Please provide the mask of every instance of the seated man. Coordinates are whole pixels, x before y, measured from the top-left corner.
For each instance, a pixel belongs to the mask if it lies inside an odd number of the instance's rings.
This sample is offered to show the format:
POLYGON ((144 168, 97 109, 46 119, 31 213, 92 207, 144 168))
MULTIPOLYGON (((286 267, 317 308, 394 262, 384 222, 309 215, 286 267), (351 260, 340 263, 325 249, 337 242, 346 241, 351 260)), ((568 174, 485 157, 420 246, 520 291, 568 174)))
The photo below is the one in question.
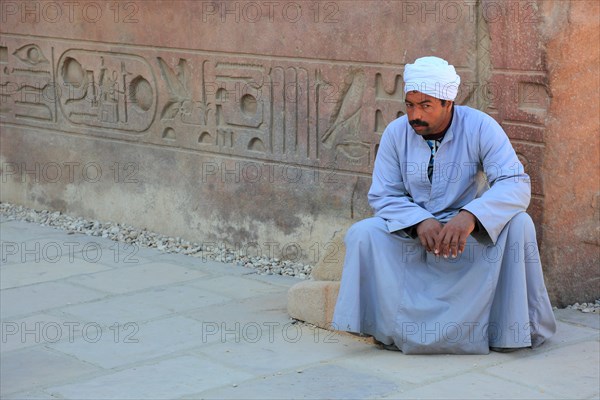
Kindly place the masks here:
POLYGON ((529 178, 502 128, 487 114, 471 108, 453 104, 461 81, 453 66, 438 57, 423 57, 404 67, 406 114, 390 123, 383 134, 375 162, 372 184, 368 196, 376 216, 354 224, 347 233, 345 241, 347 250, 340 291, 332 323, 336 329, 371 335, 382 344, 396 347, 406 353, 488 354, 489 349, 501 351, 538 346, 555 333, 556 324, 543 279, 534 225, 526 211, 531 197, 529 178))

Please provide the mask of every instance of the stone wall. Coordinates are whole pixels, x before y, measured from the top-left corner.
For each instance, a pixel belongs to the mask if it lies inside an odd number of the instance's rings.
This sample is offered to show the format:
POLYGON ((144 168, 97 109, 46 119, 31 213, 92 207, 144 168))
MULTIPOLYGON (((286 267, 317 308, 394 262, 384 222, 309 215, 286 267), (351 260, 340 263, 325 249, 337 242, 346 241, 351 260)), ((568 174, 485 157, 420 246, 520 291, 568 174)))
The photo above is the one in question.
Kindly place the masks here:
POLYGON ((599 296, 600 288, 600 72, 600 3, 575 1, 570 2, 544 2, 542 8, 546 23, 542 25, 541 36, 545 43, 548 83, 552 96, 546 119, 544 158, 541 168, 544 174, 545 186, 544 218, 541 228, 545 234, 541 249, 549 288, 553 300, 558 304, 567 304, 579 299, 589 300, 599 296))
MULTIPOLYGON (((324 281, 339 281, 344 252, 342 241, 345 231, 354 222, 370 215, 366 194, 380 136, 387 123, 404 113, 402 82, 403 65, 423 55, 436 54, 455 65, 464 82, 457 102, 487 111, 503 125, 532 178, 533 200, 529 211, 537 225, 549 290, 556 305, 600 295, 598 268, 598 5, 592 1, 482 1, 129 1, 115 2, 5 1, 1 3, 0 73, 0 99, 2 187, 0 200, 100 219, 118 221, 197 241, 316 264, 314 278, 324 281), (583 149, 570 137, 587 141, 583 149)), ((332 291, 310 281, 300 287, 312 299, 332 291)))

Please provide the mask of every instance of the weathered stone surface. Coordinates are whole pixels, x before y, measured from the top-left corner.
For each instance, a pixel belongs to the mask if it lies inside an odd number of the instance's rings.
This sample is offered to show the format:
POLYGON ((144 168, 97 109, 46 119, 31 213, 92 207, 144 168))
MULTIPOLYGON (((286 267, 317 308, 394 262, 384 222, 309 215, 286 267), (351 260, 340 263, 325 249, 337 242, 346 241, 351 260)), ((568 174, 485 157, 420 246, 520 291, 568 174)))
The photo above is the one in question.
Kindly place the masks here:
MULTIPOLYGON (((599 171, 600 148, 598 134, 599 109, 597 91, 599 84, 598 68, 589 68, 599 63, 598 4, 592 1, 520 1, 502 3, 506 9, 503 18, 497 13, 487 20, 490 34, 490 71, 489 86, 493 92, 487 110, 501 122, 532 179, 532 202, 529 210, 536 224, 547 284, 552 302, 560 305, 597 298, 600 294, 598 262, 599 258, 600 234, 598 198, 600 192, 599 171)), ((498 2, 484 1, 481 7, 494 11, 498 10, 498 2)))
POLYGON ((342 230, 342 232, 334 237, 328 244, 327 248, 325 249, 327 253, 314 268, 312 272, 312 276, 315 280, 328 281, 338 281, 341 279, 342 271, 342 267, 346 251, 343 236, 347 230, 342 230))
POLYGON ((542 257, 545 263, 546 279, 550 293, 555 303, 564 305, 597 299, 600 294, 600 151, 600 99, 598 95, 600 80, 598 66, 600 62, 600 32, 598 19, 600 4, 594 1, 580 1, 543 3, 544 13, 549 19, 543 26, 542 35, 547 41, 548 79, 552 94, 552 101, 548 111, 545 149, 542 170, 545 175, 545 205, 543 229, 544 237, 542 257))
POLYGON ((419 8, 399 2, 285 2, 277 3, 180 1, 176 7, 167 2, 82 2, 69 6, 58 2, 3 2, 2 38, 0 42, 1 83, 5 88, 0 113, 3 124, 2 147, 3 183, 2 200, 40 208, 56 209, 78 215, 124 222, 207 243, 245 249, 250 244, 265 256, 296 259, 313 264, 330 264, 331 241, 354 221, 371 215, 365 198, 380 136, 388 122, 403 114, 402 65, 421 54, 421 47, 403 39, 417 35, 424 38, 424 47, 454 62, 467 85, 458 100, 473 103, 472 93, 478 80, 476 62, 471 55, 477 48, 476 18, 467 17, 470 5, 464 3, 464 23, 440 24, 440 18, 449 11, 437 4, 434 19, 419 8), (441 46, 431 32, 464 38, 441 46), (373 18, 382 26, 396 26, 382 35, 370 29, 373 18), (161 29, 175 24, 183 29, 161 29))
POLYGON ((328 329, 332 328, 331 323, 339 289, 340 281, 304 281, 293 286, 288 293, 288 313, 292 317, 302 321, 306 321, 323 328, 328 329))
POLYGON ((331 281, 340 279, 344 232, 353 222, 372 215, 366 197, 379 140, 387 123, 405 112, 402 89, 403 65, 423 55, 436 54, 455 65, 463 81, 457 103, 472 105, 491 114, 503 125, 532 179, 534 197, 529 210, 536 224, 550 293, 555 304, 600 296, 598 285, 598 166, 598 69, 598 5, 593 1, 345 1, 257 2, 137 1, 96 2, 9 1, 1 2, 0 75, 0 162, 2 174, 1 200, 93 218, 123 222, 210 245, 227 246, 316 265, 314 278, 331 281))

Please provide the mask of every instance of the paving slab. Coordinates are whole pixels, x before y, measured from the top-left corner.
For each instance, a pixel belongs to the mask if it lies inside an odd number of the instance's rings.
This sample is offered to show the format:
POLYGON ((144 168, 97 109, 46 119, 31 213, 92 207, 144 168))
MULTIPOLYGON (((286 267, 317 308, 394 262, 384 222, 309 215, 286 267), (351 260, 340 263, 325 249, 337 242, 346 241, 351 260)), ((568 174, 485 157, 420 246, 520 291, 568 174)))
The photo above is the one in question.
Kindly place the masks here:
POLYGON ((132 294, 117 295, 101 300, 62 308, 63 313, 74 316, 79 320, 93 321, 103 326, 109 326, 131 322, 142 323, 153 319, 224 303, 231 301, 231 298, 211 292, 200 290, 195 287, 187 285, 179 285, 166 287, 154 287, 132 294))
POLYGON ((61 281, 59 282, 48 282, 14 288, 6 289, 0 291, 0 315, 5 319, 28 314, 37 313, 41 311, 84 302, 104 297, 108 294, 97 290, 80 287, 61 281))
POLYGON ((24 221, 16 220, 3 220, 0 226, 0 242, 9 241, 19 242, 22 241, 34 240, 40 238, 51 238, 57 236, 63 236, 67 235, 67 232, 63 230, 24 221))
POLYGON ((550 393, 560 398, 586 398, 600 395, 600 343, 596 341, 586 341, 533 355, 529 357, 517 359, 486 369, 487 373, 550 393))
POLYGON ((598 330, 600 330, 600 313, 585 313, 578 310, 564 309, 559 309, 554 311, 557 319, 562 321, 567 322, 578 325, 585 326, 598 330))
POLYGON ((197 354, 239 369, 266 375, 309 368, 316 364, 323 362, 331 362, 336 359, 355 356, 358 360, 368 354, 369 348, 363 343, 346 336, 301 324, 275 326, 270 330, 250 325, 242 326, 239 331, 239 340, 220 341, 210 346, 203 347, 197 354))
POLYGON ((38 283, 52 281, 73 276, 84 275, 102 271, 109 269, 109 267, 96 263, 92 263, 76 258, 69 259, 65 258, 54 262, 47 261, 33 262, 29 262, 4 266, 1 271, 0 289, 13 288, 38 283))
POLYGON ((81 258, 82 252, 87 257, 86 261, 94 257, 98 253, 108 250, 94 238, 86 236, 79 237, 75 236, 54 234, 52 237, 47 237, 27 240, 15 241, 4 241, 0 244, 1 260, 3 265, 15 264, 29 262, 34 262, 38 263, 43 262, 55 263, 62 262, 72 262, 75 257, 81 258))
POLYGON ((461 374, 442 380, 433 382, 419 387, 393 393, 389 394, 382 398, 389 399, 449 399, 466 400, 471 399, 475 400, 486 399, 521 399, 525 400, 534 399, 557 399, 542 389, 538 389, 523 385, 479 372, 469 372, 461 374))
POLYGON ((121 324, 105 328, 99 325, 92 323, 82 329, 82 335, 73 342, 61 342, 49 345, 48 347, 98 366, 105 368, 121 367, 143 362, 185 350, 197 348, 210 342, 210 338, 203 338, 202 332, 203 326, 199 321, 179 316, 175 316, 142 324, 138 324, 134 322, 121 324))
POLYGON ((88 262, 102 264, 112 268, 119 268, 139 265, 151 262, 152 258, 156 257, 156 250, 149 249, 135 244, 125 243, 113 241, 109 239, 96 237, 95 239, 81 246, 81 251, 75 254, 76 257, 88 262))
POLYGON ((167 262, 172 262, 176 263, 180 265, 191 266, 200 266, 204 264, 208 265, 224 267, 229 267, 232 265, 217 262, 200 252, 193 255, 186 255, 181 253, 173 252, 165 252, 154 249, 157 253, 157 256, 159 260, 167 262))
POLYGON ((207 274, 197 271, 167 263, 156 263, 152 263, 133 266, 128 268, 112 270, 68 279, 67 281, 95 289, 105 291, 111 293, 123 293, 192 280, 204 277, 207 274))
POLYGON ((365 374, 333 365, 322 365, 311 369, 295 371, 240 383, 235 387, 227 387, 216 390, 198 393, 188 398, 217 399, 267 399, 300 398, 313 399, 317 398, 330 399, 353 399, 378 398, 390 392, 398 390, 398 384, 369 374, 365 374))
POLYGON ((259 273, 252 273, 245 276, 246 278, 275 285, 283 286, 288 288, 302 281, 298 278, 290 276, 284 276, 275 274, 259 273))
POLYGON ((404 382, 415 385, 419 385, 441 380, 456 375, 478 370, 483 366, 494 365, 509 360, 514 356, 510 354, 493 353, 489 355, 429 355, 425 356, 413 355, 406 355, 400 352, 383 350, 371 343, 367 352, 352 355, 336 360, 335 364, 348 369, 366 372, 371 372, 389 379, 399 379, 404 382))
POLYGON ((173 399, 212 388, 230 384, 252 378, 252 375, 225 367, 214 362, 191 356, 182 356, 161 361, 155 364, 127 369, 85 381, 46 389, 49 393, 71 399, 173 399))
POLYGON ((225 263, 216 261, 205 255, 198 253, 191 255, 186 255, 178 253, 167 253, 159 251, 155 249, 149 249, 155 252, 154 260, 158 262, 165 262, 200 270, 218 275, 231 275, 240 276, 256 274, 256 270, 240 266, 234 263, 225 263))
POLYGON ((2 354, 0 361, 0 376, 1 378, 0 393, 4 398, 4 395, 32 389, 34 387, 71 379, 98 371, 99 369, 86 363, 65 355, 57 353, 47 349, 42 348, 40 349, 24 349, 2 354))
POLYGON ((49 314, 37 314, 25 318, 10 320, 3 320, 1 323, 1 333, 0 352, 5 352, 38 345, 43 345, 64 340, 69 341, 80 335, 81 328, 83 324, 72 319, 62 317, 49 314))
MULTIPOLYGON (((542 352, 553 348, 560 347, 586 340, 595 340, 600 341, 600 330, 595 329, 587 326, 593 325, 593 321, 588 318, 588 325, 584 324, 575 324, 568 322, 564 322, 560 320, 557 320, 557 331, 554 336, 549 339, 539 347, 534 350, 537 352, 542 352)), ((572 314, 580 312, 578 311, 573 311, 572 314)))
POLYGON ((280 286, 262 282, 256 280, 235 276, 221 276, 208 279, 202 280, 191 283, 190 285, 200 289, 222 294, 234 299, 239 300, 265 294, 280 292, 285 290, 280 286))
POLYGON ((46 392, 40 391, 26 391, 24 392, 15 393, 8 395, 4 396, 3 399, 10 400, 25 400, 23 399, 30 400, 56 400, 56 397, 46 392))
MULTIPOLYGON (((280 327, 289 324, 293 322, 286 311, 286 303, 287 293, 284 291, 232 301, 219 305, 203 308, 189 312, 183 314, 201 322, 208 326, 214 326, 225 327, 228 329, 234 329, 237 324, 243 327, 249 324, 256 324, 267 327, 273 324, 280 327)), ((227 332, 224 329, 219 328, 221 333, 227 332)))

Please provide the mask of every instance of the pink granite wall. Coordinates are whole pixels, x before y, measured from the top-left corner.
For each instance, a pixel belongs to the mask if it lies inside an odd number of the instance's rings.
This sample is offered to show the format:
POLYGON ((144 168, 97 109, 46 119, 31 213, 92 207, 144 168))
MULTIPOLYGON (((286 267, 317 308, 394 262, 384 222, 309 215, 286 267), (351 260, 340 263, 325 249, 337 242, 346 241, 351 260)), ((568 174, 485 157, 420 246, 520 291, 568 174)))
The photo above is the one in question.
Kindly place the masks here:
MULTIPOLYGON (((488 110, 504 127, 532 179, 532 203, 529 210, 537 225, 548 289, 554 302, 558 304, 568 304, 580 299, 594 300, 600 292, 600 218, 598 200, 600 193, 600 118, 599 89, 600 13, 599 3, 592 1, 551 1, 523 2, 506 2, 508 11, 507 17, 489 21, 491 65, 490 83, 503 88, 502 94, 490 104, 488 110)), ((495 9, 495 2, 485 0, 482 5, 495 9)))
POLYGON ((386 124, 404 112, 402 85, 403 64, 433 53, 454 63, 464 82, 458 101, 487 111, 503 125, 532 178, 533 199, 530 211, 538 227, 550 292, 556 303, 590 299, 600 294, 598 270, 598 54, 598 8, 594 1, 465 1, 454 1, 2 1, 0 12, 0 100, 2 184, 0 200, 107 220, 116 220, 200 241, 232 246, 253 243, 264 255, 293 258, 318 265, 317 278, 338 279, 344 250, 340 240, 350 223, 370 215, 366 194, 379 139, 386 124), (588 147, 581 150, 571 138, 588 139, 588 147), (575 104, 588 107, 586 112, 574 111, 575 104))
POLYGON ((545 184, 545 191, 542 252, 546 268, 546 276, 553 299, 559 304, 572 303, 576 298, 592 299, 598 296, 600 289, 600 73, 600 3, 593 1, 581 1, 565 2, 556 1, 543 4, 542 10, 547 17, 541 33, 546 43, 546 59, 548 83, 552 96, 546 118, 544 158, 541 168, 545 184))

